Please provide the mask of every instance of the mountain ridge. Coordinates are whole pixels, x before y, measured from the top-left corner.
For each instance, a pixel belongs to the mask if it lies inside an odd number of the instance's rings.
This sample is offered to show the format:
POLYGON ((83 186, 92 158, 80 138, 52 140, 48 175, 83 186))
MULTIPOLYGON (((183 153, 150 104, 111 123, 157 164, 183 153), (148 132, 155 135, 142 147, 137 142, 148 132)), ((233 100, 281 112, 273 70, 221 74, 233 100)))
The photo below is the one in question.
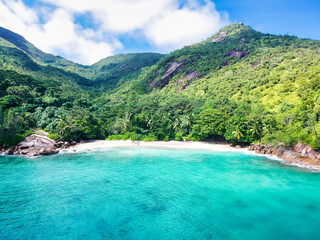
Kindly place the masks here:
POLYGON ((2 27, 0 27, 0 37, 11 43, 28 54, 37 61, 44 64, 52 64, 55 66, 59 66, 64 67, 68 65, 71 65, 76 64, 71 61, 58 56, 54 56, 53 54, 49 54, 42 51, 29 42, 22 36, 2 27))
MULTIPOLYGON (((44 52, 36 47, 22 36, 18 34, 0 26, 0 40, 1 38, 27 53, 28 54, 36 60, 44 64, 54 64, 54 66, 66 67, 76 65, 87 67, 98 64, 100 62, 106 61, 106 59, 116 57, 122 55, 133 54, 137 54, 135 53, 126 53, 118 54, 103 58, 98 61, 97 62, 90 65, 86 65, 80 64, 71 60, 64 58, 60 56, 56 56, 52 54, 44 52)), ((143 52, 140 54, 154 54, 152 53, 154 52, 143 52)), ((164 55, 159 53, 158 53, 154 53, 155 54, 164 55)))
POLYGON ((76 63, 58 56, 46 53, 37 48, 23 37, 7 29, 0 27, 0 53, 5 61, 2 65, 2 69, 7 70, 11 70, 13 69, 23 74, 29 74, 33 76, 42 78, 48 76, 59 76, 60 81, 64 82, 64 79, 68 79, 73 84, 77 84, 81 87, 102 86, 105 90, 107 87, 112 88, 120 84, 127 79, 137 75, 140 73, 141 68, 152 65, 164 55, 160 54, 154 53, 120 54, 102 59, 96 63, 89 66, 76 63), (125 65, 123 64, 132 66, 129 70, 126 66, 120 69, 118 68, 125 65), (6 68, 6 64, 11 67, 6 68))

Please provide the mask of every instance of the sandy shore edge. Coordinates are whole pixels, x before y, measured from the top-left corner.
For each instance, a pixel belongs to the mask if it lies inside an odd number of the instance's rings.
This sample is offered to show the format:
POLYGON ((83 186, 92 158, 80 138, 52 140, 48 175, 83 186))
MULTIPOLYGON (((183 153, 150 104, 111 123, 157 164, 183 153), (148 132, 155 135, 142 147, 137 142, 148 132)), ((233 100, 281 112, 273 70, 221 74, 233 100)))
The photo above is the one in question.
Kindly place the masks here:
POLYGON ((100 150, 116 148, 153 148, 176 149, 187 149, 202 150, 225 151, 233 151, 237 150, 240 151, 245 149, 239 149, 232 147, 228 144, 207 143, 203 142, 188 142, 170 141, 166 142, 160 141, 145 142, 143 141, 121 140, 94 140, 90 141, 86 141, 69 148, 64 151, 71 152, 75 152, 75 153, 92 151, 96 150, 100 150))
POLYGON ((170 141, 166 142, 160 141, 146 142, 142 141, 122 140, 92 140, 80 143, 67 149, 60 150, 60 153, 74 153, 72 154, 80 153, 89 152, 98 150, 99 151, 121 148, 133 149, 138 148, 160 148, 164 149, 197 150, 207 150, 219 152, 240 152, 252 155, 262 156, 266 157, 271 160, 279 161, 286 165, 290 165, 319 171, 320 170, 320 166, 314 165, 307 165, 303 164, 291 163, 291 164, 284 160, 274 155, 260 154, 250 151, 246 148, 238 148, 234 147, 229 144, 214 143, 202 142, 190 142, 170 141))

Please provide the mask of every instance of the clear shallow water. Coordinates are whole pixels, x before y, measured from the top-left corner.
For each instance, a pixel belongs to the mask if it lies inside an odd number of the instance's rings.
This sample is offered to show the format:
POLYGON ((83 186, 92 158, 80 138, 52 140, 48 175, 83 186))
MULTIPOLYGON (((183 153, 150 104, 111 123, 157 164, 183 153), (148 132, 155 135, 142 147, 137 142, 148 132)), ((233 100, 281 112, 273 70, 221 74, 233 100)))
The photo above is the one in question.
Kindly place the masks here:
POLYGON ((260 156, 248 155, 237 152, 227 153, 218 153, 205 151, 166 150, 146 149, 115 149, 110 151, 70 155, 58 155, 33 159, 0 156, 0 239, 220 239, 269 239, 320 239, 320 174, 295 167, 287 166, 260 156))

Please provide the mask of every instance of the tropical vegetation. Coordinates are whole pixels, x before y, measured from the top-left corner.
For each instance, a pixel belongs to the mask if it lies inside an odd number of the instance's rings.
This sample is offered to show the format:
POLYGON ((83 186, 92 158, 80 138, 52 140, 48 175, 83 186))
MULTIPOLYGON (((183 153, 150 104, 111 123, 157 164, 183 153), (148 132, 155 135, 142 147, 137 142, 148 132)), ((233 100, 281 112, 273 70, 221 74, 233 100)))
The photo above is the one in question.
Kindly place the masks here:
POLYGON ((320 129, 320 41, 298 38, 294 36, 281 36, 261 33, 241 24, 231 24, 213 36, 200 43, 182 48, 167 55, 162 55, 153 53, 123 54, 104 59, 91 66, 80 65, 59 57, 44 53, 20 36, 5 29, 0 28, 0 143, 14 145, 37 128, 51 132, 50 137, 68 139, 126 139, 151 141, 156 140, 208 140, 212 141, 221 140, 237 143, 248 144, 260 141, 266 143, 280 143, 291 146, 299 141, 310 145, 315 149, 320 149, 319 137, 320 129))

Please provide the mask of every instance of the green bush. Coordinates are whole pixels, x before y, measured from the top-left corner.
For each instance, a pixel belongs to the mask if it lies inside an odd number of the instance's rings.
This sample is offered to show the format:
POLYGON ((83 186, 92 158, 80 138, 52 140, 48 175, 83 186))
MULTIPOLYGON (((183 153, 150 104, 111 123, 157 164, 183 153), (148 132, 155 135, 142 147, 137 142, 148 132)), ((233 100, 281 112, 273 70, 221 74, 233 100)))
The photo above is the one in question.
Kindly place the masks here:
POLYGON ((158 141, 158 138, 156 136, 152 135, 147 135, 149 136, 144 136, 142 139, 142 141, 147 141, 145 142, 154 141, 158 141))
POLYGON ((56 140, 58 140, 60 138, 57 134, 53 133, 50 133, 46 136, 49 138, 55 141, 56 140))
POLYGON ((0 139, 0 144, 5 144, 10 147, 12 146, 16 146, 17 145, 21 142, 25 140, 25 136, 18 134, 15 135, 11 137, 0 139))
POLYGON ((176 133, 174 137, 174 140, 177 141, 183 141, 183 139, 185 135, 184 133, 180 132, 178 133, 176 133))
POLYGON ((125 139, 124 139, 124 135, 111 135, 107 137, 106 140, 127 140, 125 139))
POLYGON ((142 140, 143 136, 144 135, 138 134, 135 132, 126 132, 125 134, 111 135, 106 138, 106 140, 128 140, 137 141, 142 140))
POLYGON ((31 135, 36 133, 34 129, 28 129, 28 131, 27 129, 23 135, 26 137, 31 136, 31 135))

